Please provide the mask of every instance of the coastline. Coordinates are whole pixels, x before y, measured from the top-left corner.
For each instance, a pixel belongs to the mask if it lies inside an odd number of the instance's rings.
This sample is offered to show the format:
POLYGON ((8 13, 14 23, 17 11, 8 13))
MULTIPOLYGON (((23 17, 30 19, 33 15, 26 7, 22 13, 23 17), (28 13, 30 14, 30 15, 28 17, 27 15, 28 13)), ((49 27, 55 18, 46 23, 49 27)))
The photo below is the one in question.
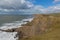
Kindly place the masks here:
MULTIPOLYGON (((8 30, 2 30, 6 32, 17 32, 17 34, 15 35, 15 38, 17 38, 17 40, 35 40, 35 39, 38 39, 39 40, 39 39, 47 40, 47 38, 50 39, 50 36, 53 39, 54 38, 55 39, 55 36, 57 36, 58 35, 58 37, 60 37, 60 34, 59 34, 60 33, 59 30, 60 30, 60 16, 58 15, 57 17, 56 15, 44 15, 44 14, 38 14, 34 16, 33 20, 32 21, 27 23, 27 24, 23 24, 22 27, 16 28, 16 29, 8 29, 8 30), (56 35, 53 35, 56 34, 56 35), (44 36, 44 35, 46 35, 44 36), (57 30, 56 29, 57 29, 57 30), (51 33, 51 34, 50 34, 51 33), (49 36, 49 37, 48 36, 49 36), (46 37, 46 38, 45 37, 46 37), (45 39, 44 38, 45 38, 45 39)), ((56 39, 60 39, 60 38, 56 38, 56 39)))
POLYGON ((30 22, 34 19, 32 18, 26 18, 28 19, 24 19, 21 21, 16 21, 13 23, 4 23, 3 26, 0 27, 0 29, 6 30, 16 28, 23 27, 20 25, 27 24, 29 22, 30 22))
MULTIPOLYGON (((17 33, 17 32, 14 31, 13 33, 13 30, 19 29, 18 28, 23 27, 20 25, 27 24, 28 22, 31 22, 33 20, 33 18, 27 18, 27 19, 23 19, 19 25, 15 27, 0 27, 0 33, 1 35, 0 35, 0 38, 2 40, 6 39, 6 40, 16 40, 17 38, 14 38, 17 33), (5 37, 3 35, 9 35, 5 37), (9 36, 10 34, 11 36, 9 36), (6 37, 8 37, 8 39, 6 37), (12 34, 14 34, 12 35, 12 34), (3 37, 1 38, 1 37, 3 37), (9 37, 11 37, 9 38, 9 37)), ((6 23, 6 26, 8 24, 9 25, 8 23, 6 23)))

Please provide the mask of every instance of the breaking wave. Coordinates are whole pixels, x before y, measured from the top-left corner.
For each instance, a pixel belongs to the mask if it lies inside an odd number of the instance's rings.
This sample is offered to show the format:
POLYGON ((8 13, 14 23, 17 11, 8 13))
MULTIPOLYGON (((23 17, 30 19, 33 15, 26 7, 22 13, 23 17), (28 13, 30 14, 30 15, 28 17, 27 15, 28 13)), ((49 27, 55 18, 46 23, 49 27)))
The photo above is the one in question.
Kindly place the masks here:
MULTIPOLYGON (((28 20, 30 22, 34 19, 32 18, 27 18, 29 19, 24 19, 21 21, 15 21, 11 23, 6 23, 2 24, 2 26, 0 28, 1 29, 5 30, 15 28, 21 27, 22 24, 26 24, 28 20)), ((13 37, 17 34, 17 32, 10 32, 12 33, 8 32, 4 32, 0 31, 0 40, 14 40, 18 39, 13 37)))

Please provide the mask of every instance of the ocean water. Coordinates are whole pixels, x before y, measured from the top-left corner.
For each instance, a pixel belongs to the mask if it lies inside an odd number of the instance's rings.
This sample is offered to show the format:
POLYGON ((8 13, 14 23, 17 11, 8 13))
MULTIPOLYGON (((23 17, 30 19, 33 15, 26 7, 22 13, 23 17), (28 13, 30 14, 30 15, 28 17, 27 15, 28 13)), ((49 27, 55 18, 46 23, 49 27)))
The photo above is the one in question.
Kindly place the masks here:
MULTIPOLYGON (((26 24, 28 20, 30 23, 33 19, 33 16, 31 15, 0 15, 0 29, 7 30, 8 29, 21 27, 22 24, 26 24)), ((4 32, 0 31, 0 40, 16 40, 18 39, 13 37, 17 34, 17 32, 10 32, 12 33, 8 32, 4 32)))

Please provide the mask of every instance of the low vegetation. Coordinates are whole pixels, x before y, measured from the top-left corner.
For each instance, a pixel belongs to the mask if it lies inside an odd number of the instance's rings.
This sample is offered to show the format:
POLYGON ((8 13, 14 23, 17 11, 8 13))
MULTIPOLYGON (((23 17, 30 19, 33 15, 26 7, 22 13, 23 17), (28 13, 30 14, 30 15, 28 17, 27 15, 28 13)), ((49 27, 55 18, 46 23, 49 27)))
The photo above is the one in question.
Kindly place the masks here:
POLYGON ((31 22, 26 24, 26 27, 28 25, 32 26, 32 25, 36 26, 36 29, 34 26, 35 29, 35 33, 34 33, 35 35, 29 38, 29 37, 26 39, 21 39, 24 40, 60 40, 60 14, 50 14, 48 15, 36 15, 34 20, 31 22), (42 33, 37 32, 37 28, 36 30, 37 27, 38 29, 41 28, 41 29, 44 28, 46 29, 40 31, 40 32, 43 31, 42 33), (37 35, 35 34, 36 33, 37 33, 37 35), (38 28, 38 27, 39 27, 40 28, 38 28))
MULTIPOLYGON (((60 40, 60 14, 58 13, 56 14, 36 14, 35 13, 34 18, 31 22, 27 22, 29 23, 23 25, 22 27, 15 29, 8 30, 9 33, 9 31, 12 32, 18 32, 16 36, 18 37, 18 40, 60 40)), ((3 29, 3 31, 4 31, 4 30, 3 29)))

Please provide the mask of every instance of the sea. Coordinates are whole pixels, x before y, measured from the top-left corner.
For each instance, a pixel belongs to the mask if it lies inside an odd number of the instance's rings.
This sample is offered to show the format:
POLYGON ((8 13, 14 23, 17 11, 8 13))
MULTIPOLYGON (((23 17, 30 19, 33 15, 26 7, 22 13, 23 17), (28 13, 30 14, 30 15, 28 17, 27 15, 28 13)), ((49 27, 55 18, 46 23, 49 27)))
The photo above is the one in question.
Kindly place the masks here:
MULTIPOLYGON (((5 30, 9 29, 23 27, 20 25, 25 24, 29 21, 30 23, 33 19, 33 15, 0 15, 0 29, 5 30)), ((4 32, 0 31, 0 40, 17 40, 17 38, 14 38, 17 33, 18 32, 4 32)))

